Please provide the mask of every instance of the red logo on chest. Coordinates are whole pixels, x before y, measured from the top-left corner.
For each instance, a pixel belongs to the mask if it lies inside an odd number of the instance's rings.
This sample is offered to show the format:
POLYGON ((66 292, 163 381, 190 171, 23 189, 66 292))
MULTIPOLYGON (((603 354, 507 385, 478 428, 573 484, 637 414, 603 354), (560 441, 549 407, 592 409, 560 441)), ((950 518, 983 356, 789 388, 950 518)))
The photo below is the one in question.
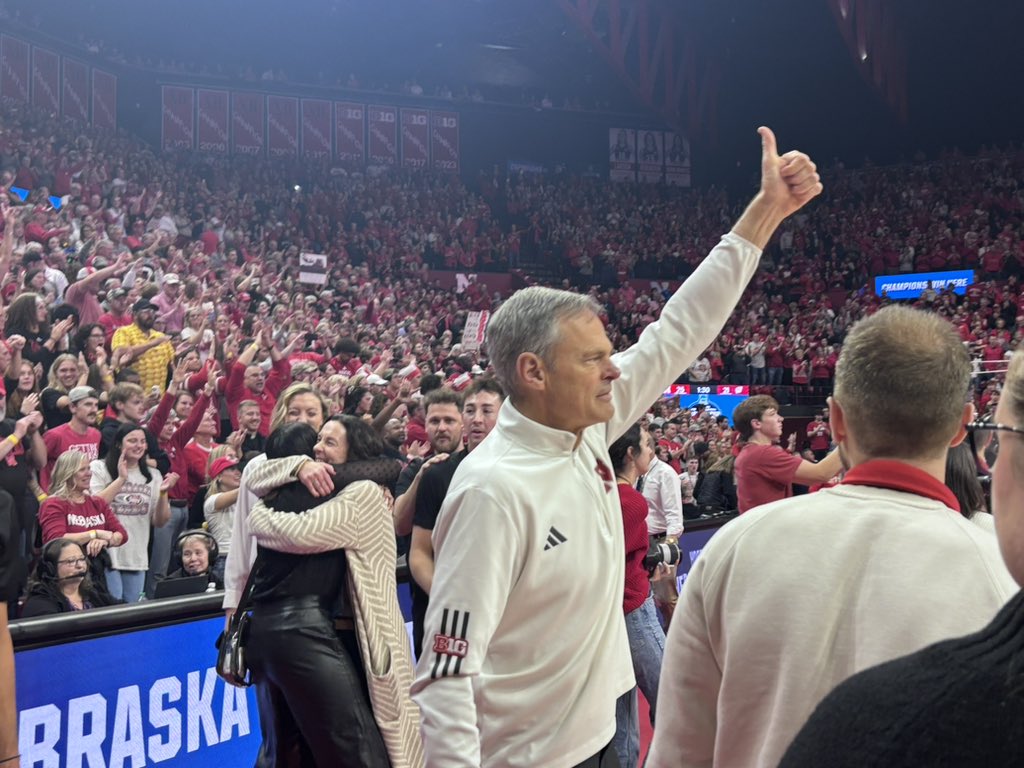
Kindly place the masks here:
POLYGON ((610 493, 614 486, 614 477, 610 468, 599 459, 598 458, 595 469, 598 475, 601 479, 604 485, 605 492, 610 493))

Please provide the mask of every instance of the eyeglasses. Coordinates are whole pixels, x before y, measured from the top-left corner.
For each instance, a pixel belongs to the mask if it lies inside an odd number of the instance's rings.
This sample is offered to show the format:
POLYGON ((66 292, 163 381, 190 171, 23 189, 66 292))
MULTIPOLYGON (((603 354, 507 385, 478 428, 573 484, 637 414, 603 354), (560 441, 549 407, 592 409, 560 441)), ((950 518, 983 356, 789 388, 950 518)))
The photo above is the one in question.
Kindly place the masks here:
POLYGON ((79 566, 87 564, 87 559, 84 557, 80 557, 78 558, 69 559, 63 560, 58 560, 58 564, 63 565, 79 566))
POLYGON ((1024 428, 1020 428, 996 423, 980 421, 976 421, 966 425, 969 444, 971 450, 976 456, 978 452, 976 437, 976 433, 996 433, 992 437, 997 437, 999 432, 1004 432, 1024 435, 1024 428))

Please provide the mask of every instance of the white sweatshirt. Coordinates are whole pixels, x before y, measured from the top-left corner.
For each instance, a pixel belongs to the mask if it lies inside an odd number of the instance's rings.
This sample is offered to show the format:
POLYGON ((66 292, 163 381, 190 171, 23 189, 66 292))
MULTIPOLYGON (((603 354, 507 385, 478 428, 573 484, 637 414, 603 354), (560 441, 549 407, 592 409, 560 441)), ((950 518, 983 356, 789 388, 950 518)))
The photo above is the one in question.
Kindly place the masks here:
POLYGON ((623 375, 612 384, 616 413, 610 422, 586 429, 577 448, 575 436, 528 420, 508 401, 502 408, 495 430, 458 468, 433 532, 435 572, 425 626, 425 645, 412 695, 421 709, 427 767, 562 768, 575 765, 606 747, 615 732, 615 700, 634 684, 621 604, 624 575, 622 518, 607 446, 620 436, 713 339, 729 316, 757 266, 760 250, 732 233, 723 240, 666 305, 659 320, 647 327, 636 345, 614 358, 623 375))

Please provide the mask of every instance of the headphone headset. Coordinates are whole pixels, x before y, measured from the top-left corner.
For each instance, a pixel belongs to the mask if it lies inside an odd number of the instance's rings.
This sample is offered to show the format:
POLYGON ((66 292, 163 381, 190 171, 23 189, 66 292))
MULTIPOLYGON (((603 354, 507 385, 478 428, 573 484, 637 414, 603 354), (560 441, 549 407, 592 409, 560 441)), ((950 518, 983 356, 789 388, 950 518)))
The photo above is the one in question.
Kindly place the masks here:
POLYGON ((212 568, 219 555, 219 548, 216 539, 207 531, 203 529, 191 529, 183 532, 177 539, 175 545, 175 553, 177 560, 183 564, 183 546, 186 539, 193 536, 200 536, 205 538, 209 552, 208 565, 208 570, 212 568))
POLYGON ((43 548, 37 567, 37 578, 43 582, 56 582, 60 580, 58 572, 58 562, 62 551, 65 546, 72 545, 78 546, 84 555, 85 548, 66 538, 60 538, 49 541, 43 548))

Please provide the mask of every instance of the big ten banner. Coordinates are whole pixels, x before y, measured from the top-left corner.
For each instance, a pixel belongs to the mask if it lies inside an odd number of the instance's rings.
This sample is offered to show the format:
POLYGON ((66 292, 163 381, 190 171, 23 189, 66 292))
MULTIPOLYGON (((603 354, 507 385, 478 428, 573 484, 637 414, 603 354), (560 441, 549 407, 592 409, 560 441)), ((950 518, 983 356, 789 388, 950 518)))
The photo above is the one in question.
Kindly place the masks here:
POLYGON ((659 131, 644 130, 639 132, 638 161, 638 181, 645 183, 660 183, 663 179, 663 133, 659 131))
POLYGON ((298 99, 292 97, 274 96, 267 96, 267 127, 268 133, 267 140, 268 152, 271 157, 297 157, 299 153, 299 126, 298 99))
POLYGON ((610 178, 614 181, 635 181, 637 165, 636 140, 636 131, 632 129, 618 128, 611 128, 609 132, 609 158, 610 178))
POLYGON ((55 53, 42 48, 33 47, 32 58, 32 100, 33 106, 45 110, 48 114, 55 115, 60 114, 60 57, 55 53))
POLYGON ((233 92, 232 97, 232 153, 258 156, 264 154, 265 144, 265 102, 262 94, 243 92, 233 92))
POLYGON ((97 69, 92 69, 92 123, 94 127, 110 131, 116 131, 117 125, 117 79, 114 75, 97 69))
POLYGON ((28 103, 30 98, 30 68, 29 63, 30 49, 27 43, 5 35, 0 38, 0 97, 7 101, 15 101, 28 103))
POLYGON ((430 130, 427 110, 402 108, 401 113, 401 131, 402 163, 403 167, 421 169, 429 167, 429 134, 430 130))
POLYGON ((665 177, 666 184, 677 186, 691 186, 691 166, 690 145, 688 140, 683 134, 676 132, 664 132, 665 177))
POLYGON ((302 99, 301 103, 302 135, 302 152, 304 157, 312 159, 323 160, 330 159, 332 152, 331 125, 331 102, 323 100, 302 99))
POLYGON ((346 102, 336 102, 334 106, 335 110, 335 156, 338 161, 347 165, 355 165, 360 166, 365 164, 366 158, 365 127, 365 107, 361 104, 346 102))
POLYGON ((228 91, 203 89, 198 89, 196 94, 197 110, 197 147, 199 151, 221 154, 227 154, 230 148, 229 133, 229 96, 228 91))
POLYGON ((173 86, 162 86, 162 138, 161 145, 164 151, 191 150, 195 147, 195 94, 192 88, 173 86))
POLYGON ((254 689, 231 688, 216 676, 214 642, 223 627, 223 619, 215 618, 16 653, 17 702, 21 764, 27 768, 61 768, 71 766, 122 768, 152 765, 229 768, 253 766, 261 740, 254 689))
POLYGON ((63 82, 62 116, 83 124, 87 124, 89 120, 88 79, 88 68, 84 63, 65 57, 62 60, 63 82))
POLYGON ((460 130, 458 113, 443 111, 432 111, 431 116, 432 167, 436 170, 460 173, 460 130))
POLYGON ((397 165, 398 160, 397 151, 397 111, 395 107, 379 106, 371 105, 367 107, 368 113, 368 138, 369 162, 374 165, 393 166, 397 165))

